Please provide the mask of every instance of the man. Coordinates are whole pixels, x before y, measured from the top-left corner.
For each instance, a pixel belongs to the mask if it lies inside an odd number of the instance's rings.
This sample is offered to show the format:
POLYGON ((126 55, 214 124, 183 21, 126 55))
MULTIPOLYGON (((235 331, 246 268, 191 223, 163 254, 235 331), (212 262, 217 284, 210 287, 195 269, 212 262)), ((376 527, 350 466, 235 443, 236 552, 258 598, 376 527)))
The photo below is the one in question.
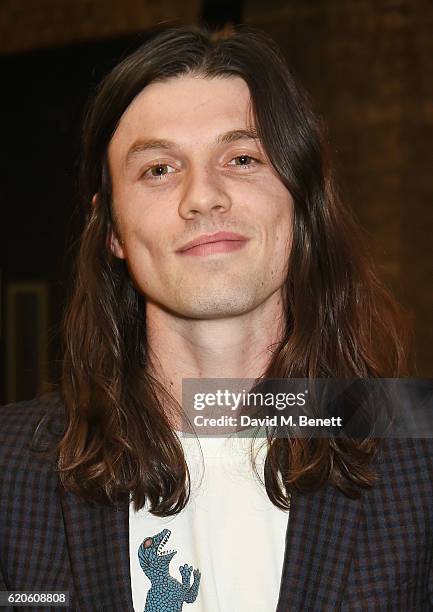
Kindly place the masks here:
POLYGON ((100 85, 88 112, 83 132, 82 193, 86 216, 77 261, 74 290, 64 321, 65 355, 60 393, 1 409, 0 565, 4 591, 68 591, 71 610, 248 612, 322 610, 427 610, 433 608, 433 454, 430 440, 277 437, 270 434, 251 465, 243 438, 202 439, 203 464, 196 445, 183 435, 182 379, 257 379, 399 377, 406 373, 399 309, 377 279, 364 251, 358 228, 336 194, 319 125, 274 45, 263 35, 245 28, 219 39, 198 28, 173 28, 158 35, 117 66, 100 85))

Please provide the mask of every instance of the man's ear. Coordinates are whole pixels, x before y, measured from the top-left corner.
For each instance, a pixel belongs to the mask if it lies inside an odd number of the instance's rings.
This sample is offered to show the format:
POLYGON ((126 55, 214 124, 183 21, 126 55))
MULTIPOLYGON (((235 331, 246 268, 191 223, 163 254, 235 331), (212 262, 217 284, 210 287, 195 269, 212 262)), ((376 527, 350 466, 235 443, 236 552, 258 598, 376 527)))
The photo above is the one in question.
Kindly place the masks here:
POLYGON ((116 257, 121 259, 125 259, 125 255, 123 247, 123 243, 116 233, 114 229, 112 229, 110 234, 109 243, 109 247, 111 251, 116 257))
MULTIPOLYGON (((119 238, 115 230, 113 228, 110 233, 110 236, 107 242, 108 247, 115 256, 121 259, 125 259, 125 257, 122 240, 119 238)), ((99 193, 94 193, 92 200, 92 206, 95 207, 99 204, 99 193)))

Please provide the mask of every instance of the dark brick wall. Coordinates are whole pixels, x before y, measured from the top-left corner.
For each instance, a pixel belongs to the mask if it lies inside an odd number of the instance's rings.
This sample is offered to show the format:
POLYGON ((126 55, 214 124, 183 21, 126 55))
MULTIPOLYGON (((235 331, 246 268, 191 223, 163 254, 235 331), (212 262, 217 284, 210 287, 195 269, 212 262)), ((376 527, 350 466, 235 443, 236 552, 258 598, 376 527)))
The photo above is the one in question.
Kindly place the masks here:
POLYGON ((67 44, 123 35, 144 30, 166 21, 176 21, 180 23, 190 23, 198 19, 201 6, 200 0, 188 0, 180 2, 175 0, 6 0, 0 0, 0 53, 6 53, 67 44))

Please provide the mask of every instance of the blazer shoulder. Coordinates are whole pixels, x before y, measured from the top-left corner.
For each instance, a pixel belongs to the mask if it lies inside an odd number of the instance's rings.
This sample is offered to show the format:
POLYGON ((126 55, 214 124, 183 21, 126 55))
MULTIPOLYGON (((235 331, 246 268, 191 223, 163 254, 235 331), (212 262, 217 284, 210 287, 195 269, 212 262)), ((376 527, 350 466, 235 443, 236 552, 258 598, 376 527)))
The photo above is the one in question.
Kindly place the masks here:
POLYGON ((376 465, 379 471, 381 482, 379 489, 386 488, 388 494, 393 496, 398 489, 400 496, 404 490, 406 495, 415 503, 414 496, 423 499, 433 522, 433 438, 426 437, 424 438, 390 438, 381 440, 381 446, 376 465))
POLYGON ((393 437, 392 432, 389 438, 382 439, 382 450, 379 461, 383 466, 389 466, 392 470, 397 465, 407 473, 410 467, 423 473, 428 474, 433 482, 433 431, 432 427, 433 407, 433 379, 399 379, 394 389, 398 393, 396 426, 398 430, 399 418, 403 419, 403 430, 408 436, 393 437))
POLYGON ((415 437, 411 438, 405 437, 391 437, 380 440, 378 459, 379 465, 394 465, 407 462, 409 458, 414 462, 429 466, 433 476, 433 438, 429 437, 415 437))
POLYGON ((0 406, 0 474, 19 468, 32 469, 46 465, 50 448, 54 448, 55 444, 61 437, 65 422, 65 408, 59 390, 29 400, 0 406))

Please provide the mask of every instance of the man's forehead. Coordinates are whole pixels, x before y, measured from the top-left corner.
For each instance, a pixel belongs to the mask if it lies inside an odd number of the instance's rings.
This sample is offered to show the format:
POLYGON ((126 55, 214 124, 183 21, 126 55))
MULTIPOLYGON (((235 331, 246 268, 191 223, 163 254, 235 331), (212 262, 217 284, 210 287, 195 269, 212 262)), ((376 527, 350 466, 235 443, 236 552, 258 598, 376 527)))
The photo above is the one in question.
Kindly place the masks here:
POLYGON ((124 166, 129 165, 139 156, 150 150, 179 150, 194 146, 216 146, 237 141, 254 141, 260 145, 251 104, 249 90, 245 82, 238 77, 220 78, 188 77, 184 76, 150 84, 135 98, 123 115, 109 146, 109 156, 114 155, 124 166))
POLYGON ((161 104, 176 108, 180 106, 184 100, 190 108, 192 101, 195 106, 200 106, 207 97, 212 102, 224 101, 231 95, 237 97, 240 103, 241 97, 245 103, 251 97, 247 83, 239 76, 231 75, 210 77, 196 74, 169 77, 151 82, 138 93, 130 104, 130 108, 145 104, 149 106, 153 104, 158 108, 161 104))

